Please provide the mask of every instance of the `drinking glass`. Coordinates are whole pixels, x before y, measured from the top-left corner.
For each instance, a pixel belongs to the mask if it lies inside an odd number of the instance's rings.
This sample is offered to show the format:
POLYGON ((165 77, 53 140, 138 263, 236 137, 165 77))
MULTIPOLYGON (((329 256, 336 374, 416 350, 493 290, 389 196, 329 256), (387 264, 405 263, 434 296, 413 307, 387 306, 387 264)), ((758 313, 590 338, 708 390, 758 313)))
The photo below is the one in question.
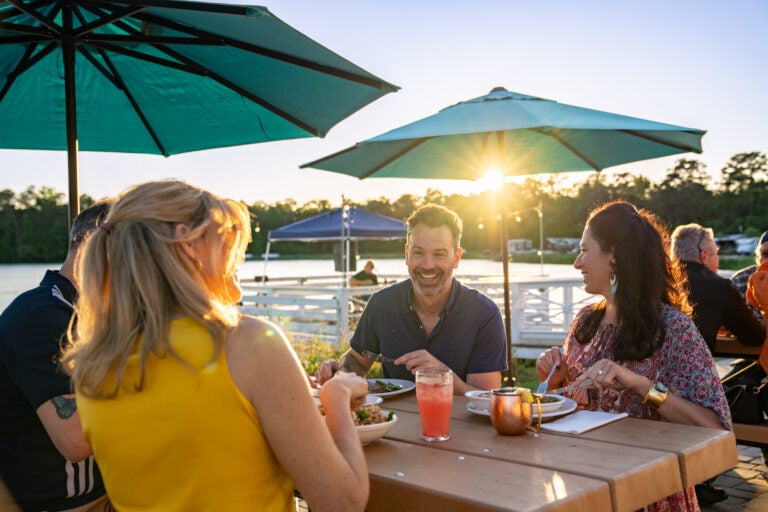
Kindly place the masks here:
POLYGON ((422 427, 422 439, 429 441, 444 441, 450 439, 450 416, 452 407, 453 391, 453 372, 449 370, 426 369, 416 371, 416 393, 422 427))

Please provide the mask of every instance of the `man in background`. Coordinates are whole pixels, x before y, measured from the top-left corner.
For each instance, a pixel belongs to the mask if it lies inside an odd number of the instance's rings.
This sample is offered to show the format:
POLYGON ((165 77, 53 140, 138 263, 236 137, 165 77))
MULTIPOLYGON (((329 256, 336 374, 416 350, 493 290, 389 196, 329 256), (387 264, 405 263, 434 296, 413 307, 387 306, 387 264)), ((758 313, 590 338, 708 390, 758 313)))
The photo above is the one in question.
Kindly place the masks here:
POLYGON ((373 272, 375 266, 373 260, 368 259, 365 264, 364 269, 350 277, 350 287, 371 286, 378 285, 378 278, 373 272))
POLYGON ((84 439, 69 378, 59 369, 58 356, 72 316, 77 293, 74 278, 75 260, 88 234, 98 227, 108 211, 109 202, 100 202, 81 212, 72 225, 67 256, 59 271, 47 271, 39 286, 18 296, 0 316, 0 475, 15 500, 24 511, 101 511, 109 507, 101 477, 93 457, 91 448, 84 439))
POLYGON ((719 263, 718 249, 711 229, 695 224, 680 225, 672 232, 671 243, 672 259, 678 260, 683 264, 690 286, 690 299, 694 311, 693 320, 709 347, 710 351, 714 351, 718 331, 722 326, 732 333, 744 345, 761 346, 766 333, 749 308, 746 302, 729 280, 718 275, 719 263))

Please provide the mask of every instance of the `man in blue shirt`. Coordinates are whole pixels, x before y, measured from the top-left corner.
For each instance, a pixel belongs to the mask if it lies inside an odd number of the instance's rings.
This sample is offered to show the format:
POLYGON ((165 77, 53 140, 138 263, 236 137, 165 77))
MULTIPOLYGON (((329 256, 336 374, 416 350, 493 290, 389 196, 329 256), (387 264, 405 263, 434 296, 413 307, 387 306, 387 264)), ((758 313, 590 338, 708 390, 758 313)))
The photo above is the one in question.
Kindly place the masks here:
POLYGON ((462 254, 460 243, 462 224, 456 213, 441 206, 427 205, 414 212, 408 220, 408 231, 405 253, 410 279, 378 291, 369 300, 350 343, 351 348, 338 361, 324 361, 315 375, 319 384, 330 378, 334 370, 341 369, 365 376, 374 362, 361 354, 366 350, 395 360, 382 363, 384 376, 412 380, 417 369, 450 368, 454 373, 454 394, 460 394, 473 389, 493 389, 501 384, 501 371, 506 369, 506 346, 503 322, 499 308, 491 299, 478 291, 465 286, 453 277, 453 270, 457 268, 462 254))
POLYGON ((102 201, 83 211, 73 223, 67 256, 59 271, 47 271, 39 286, 18 296, 0 316, 0 476, 15 500, 23 511, 66 511, 73 512, 110 510, 102 480, 90 447, 84 438, 69 377, 58 366, 58 356, 72 316, 77 293, 74 281, 74 266, 79 250, 88 234, 98 227, 100 220, 106 216, 109 204, 102 201))

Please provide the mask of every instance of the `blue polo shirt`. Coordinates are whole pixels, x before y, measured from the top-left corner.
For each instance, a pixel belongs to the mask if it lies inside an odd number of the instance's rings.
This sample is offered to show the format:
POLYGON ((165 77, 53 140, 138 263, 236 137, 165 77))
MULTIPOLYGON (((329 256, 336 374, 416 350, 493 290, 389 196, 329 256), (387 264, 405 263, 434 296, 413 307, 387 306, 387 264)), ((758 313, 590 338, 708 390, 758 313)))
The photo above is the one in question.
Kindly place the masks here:
MULTIPOLYGON (((428 337, 413 306, 413 286, 410 279, 395 284, 374 293, 368 302, 350 343, 351 347, 359 353, 368 350, 395 359, 408 352, 424 349, 452 369, 455 374, 463 380, 470 374, 505 370, 507 366, 505 334, 501 313, 498 306, 488 297, 477 290, 465 286, 453 277, 449 299, 435 327, 428 337)), ((413 374, 403 365, 383 363, 383 375, 388 378, 414 380, 413 374)))

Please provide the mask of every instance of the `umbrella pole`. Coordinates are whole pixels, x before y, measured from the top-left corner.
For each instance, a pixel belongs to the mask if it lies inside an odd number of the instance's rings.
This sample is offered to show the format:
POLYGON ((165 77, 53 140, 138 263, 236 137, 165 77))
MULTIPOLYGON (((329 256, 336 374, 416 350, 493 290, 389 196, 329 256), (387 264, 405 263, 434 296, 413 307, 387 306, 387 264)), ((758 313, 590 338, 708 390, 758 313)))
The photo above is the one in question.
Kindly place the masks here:
POLYGON ((72 7, 69 2, 65 2, 62 9, 63 23, 63 38, 62 48, 64 63, 65 89, 66 115, 67 143, 68 169, 69 216, 70 228, 80 210, 78 184, 78 146, 77 127, 75 81, 75 47, 73 42, 72 7))
POLYGON ((511 311, 509 281, 509 263, 508 240, 507 217, 503 200, 499 201, 500 216, 501 220, 500 226, 501 251, 503 271, 504 289, 504 318, 506 341, 507 355, 507 359, 509 370, 509 382, 512 386, 516 385, 516 378, 515 363, 512 350, 511 327, 511 311))

